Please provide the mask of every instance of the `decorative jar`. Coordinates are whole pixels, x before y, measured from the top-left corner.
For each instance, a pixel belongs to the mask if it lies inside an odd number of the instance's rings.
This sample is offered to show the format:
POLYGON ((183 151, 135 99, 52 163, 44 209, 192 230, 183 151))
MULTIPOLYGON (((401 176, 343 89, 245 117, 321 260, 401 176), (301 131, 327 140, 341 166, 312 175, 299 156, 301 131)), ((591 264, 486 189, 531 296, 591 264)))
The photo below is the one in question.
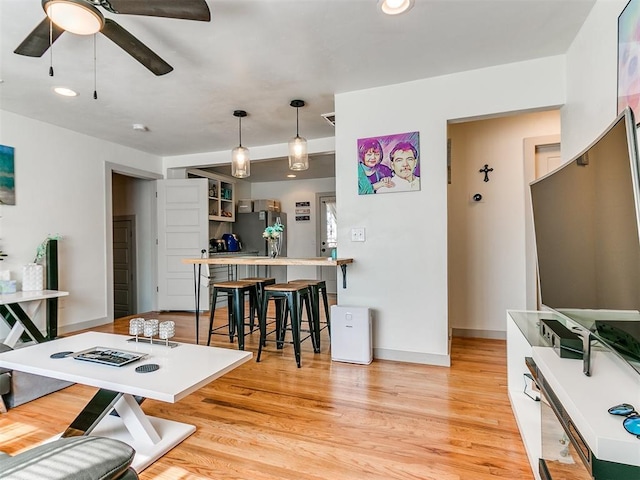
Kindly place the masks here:
POLYGON ((38 291, 43 290, 44 286, 44 273, 43 266, 35 263, 31 263, 23 266, 23 274, 22 291, 38 291))

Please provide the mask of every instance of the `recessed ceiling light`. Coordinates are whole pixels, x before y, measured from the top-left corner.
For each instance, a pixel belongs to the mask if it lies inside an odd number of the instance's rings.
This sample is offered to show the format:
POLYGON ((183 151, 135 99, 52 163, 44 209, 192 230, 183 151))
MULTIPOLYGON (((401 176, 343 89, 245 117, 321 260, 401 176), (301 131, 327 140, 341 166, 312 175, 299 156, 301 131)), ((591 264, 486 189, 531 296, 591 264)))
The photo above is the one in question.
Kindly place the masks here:
POLYGON ((296 175, 294 174, 289 174, 288 173, 287 178, 296 178, 296 175))
POLYGON ((72 97, 79 96, 77 92, 69 88, 63 87, 54 87, 54 92, 60 95, 68 97, 72 97))
POLYGON ((133 124, 132 126, 133 130, 146 132, 150 130, 148 128, 146 125, 142 124, 133 124))
POLYGON ((379 0, 378 6, 382 12, 388 15, 397 15, 405 12, 411 9, 414 4, 414 0, 379 0))

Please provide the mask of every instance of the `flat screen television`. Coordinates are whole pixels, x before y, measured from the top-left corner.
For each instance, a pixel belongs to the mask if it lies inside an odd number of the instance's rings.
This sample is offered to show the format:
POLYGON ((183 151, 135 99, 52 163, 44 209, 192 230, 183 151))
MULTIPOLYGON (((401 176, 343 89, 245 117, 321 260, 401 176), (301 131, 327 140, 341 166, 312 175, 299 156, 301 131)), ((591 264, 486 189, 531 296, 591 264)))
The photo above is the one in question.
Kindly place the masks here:
MULTIPOLYGON (((572 318, 588 328, 628 360, 640 361, 640 205, 639 163, 635 122, 632 111, 628 108, 590 145, 575 158, 530 184, 537 255, 539 294, 542 305, 572 318), (634 338, 638 345, 633 345, 634 338)), ((640 374, 640 365, 636 369, 640 374)))

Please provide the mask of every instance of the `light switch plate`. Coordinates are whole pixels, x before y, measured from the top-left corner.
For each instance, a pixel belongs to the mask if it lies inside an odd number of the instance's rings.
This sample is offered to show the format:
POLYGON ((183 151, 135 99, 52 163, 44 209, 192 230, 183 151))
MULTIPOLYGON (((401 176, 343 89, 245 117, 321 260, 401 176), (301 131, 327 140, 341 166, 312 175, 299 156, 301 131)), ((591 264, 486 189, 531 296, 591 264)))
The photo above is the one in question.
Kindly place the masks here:
POLYGON ((351 231, 351 241, 354 242, 365 242, 365 228, 363 227, 360 227, 356 228, 352 228, 351 231))

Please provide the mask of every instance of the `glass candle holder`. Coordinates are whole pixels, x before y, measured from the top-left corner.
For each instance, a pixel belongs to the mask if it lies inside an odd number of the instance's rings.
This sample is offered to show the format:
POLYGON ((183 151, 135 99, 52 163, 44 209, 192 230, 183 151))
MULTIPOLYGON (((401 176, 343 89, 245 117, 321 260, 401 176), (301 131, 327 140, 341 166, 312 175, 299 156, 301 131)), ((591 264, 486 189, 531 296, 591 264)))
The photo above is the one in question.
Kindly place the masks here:
POLYGON ((145 321, 143 318, 134 318, 130 320, 129 331, 129 335, 135 335, 136 341, 138 341, 138 337, 144 333, 144 329, 145 321))
POLYGON ((175 321, 164 321, 159 324, 159 338, 165 340, 166 347, 168 345, 168 339, 175 336, 175 321))
POLYGON ((150 343, 153 343, 153 336, 158 334, 159 325, 159 321, 156 319, 152 319, 144 321, 144 336, 150 338, 150 343))

